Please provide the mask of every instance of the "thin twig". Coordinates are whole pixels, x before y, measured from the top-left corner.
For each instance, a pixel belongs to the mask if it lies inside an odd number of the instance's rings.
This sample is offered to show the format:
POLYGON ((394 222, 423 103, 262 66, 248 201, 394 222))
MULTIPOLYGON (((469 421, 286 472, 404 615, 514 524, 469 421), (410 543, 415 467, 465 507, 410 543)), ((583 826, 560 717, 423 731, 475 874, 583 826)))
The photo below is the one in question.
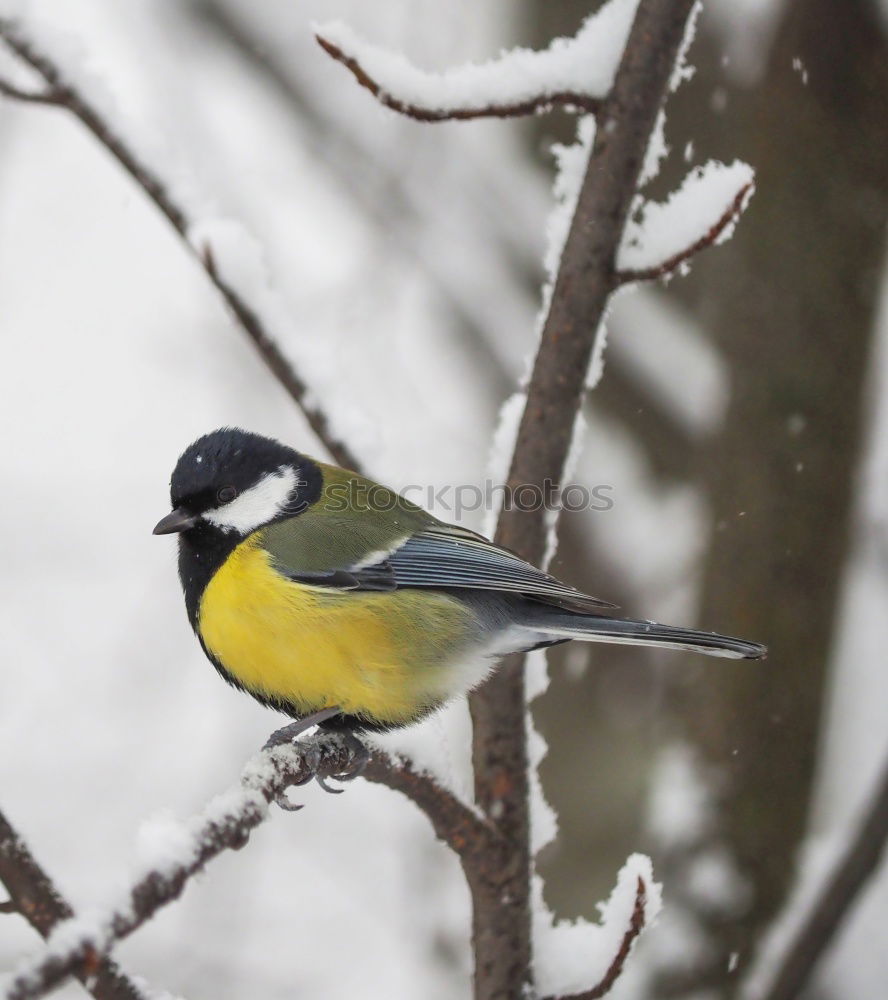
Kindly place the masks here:
POLYGON ((684 263, 703 250, 715 245, 723 232, 743 211, 744 203, 753 186, 751 182, 742 186, 725 212, 702 237, 689 246, 658 264, 647 268, 633 269, 619 269, 616 275, 617 283, 622 284, 653 280, 672 274, 684 263))
POLYGON ((429 123, 448 121, 463 121, 484 118, 508 118, 525 116, 549 111, 556 107, 581 113, 596 113, 601 105, 601 100, 593 96, 570 92, 544 93, 513 104, 490 104, 476 107, 428 108, 403 100, 386 91, 362 66, 356 58, 347 54, 339 46, 317 33, 315 37, 319 44, 331 57, 349 70, 360 85, 366 89, 382 104, 392 110, 419 121, 429 123))
POLYGON ((328 416, 319 404, 309 401, 308 387, 265 326, 254 308, 222 278, 209 262, 209 256, 193 247, 187 238, 193 224, 186 211, 172 196, 163 180, 148 167, 85 96, 64 80, 59 67, 24 36, 16 23, 0 17, 0 37, 15 54, 39 73, 48 85, 50 97, 23 94, 14 87, 2 90, 5 96, 61 106, 74 115, 111 154, 154 203, 182 239, 189 251, 197 257, 212 282, 274 376, 302 411, 310 427, 336 462, 359 472, 361 464, 349 447, 333 433, 328 416))
MULTIPOLYGON (((589 990, 559 998, 557 1000, 598 1000, 608 994, 622 974, 633 944, 641 934, 646 924, 646 907, 647 895, 645 881, 638 876, 635 901, 629 924, 616 955, 601 980, 589 990)), ((547 1000, 556 1000, 554 997, 547 1000)))
POLYGON ((34 91, 24 90, 5 80, 0 77, 0 94, 19 101, 36 103, 48 105, 56 105, 60 103, 58 96, 52 89, 41 91, 34 91))
POLYGON ((428 776, 415 770, 409 761, 403 758, 394 759, 378 753, 373 755, 363 774, 366 779, 400 792, 409 798, 427 815, 439 839, 448 845, 465 865, 481 865, 500 853, 507 847, 496 824, 466 805, 428 776))
MULTIPOLYGON (((74 911, 33 856, 25 843, 4 814, 0 810, 0 878, 10 894, 10 900, 0 903, 0 912, 11 914, 16 913, 25 918, 45 940, 55 927, 74 916, 74 911)), ((143 1000, 143 993, 130 981, 113 960, 102 956, 88 971, 80 970, 76 974, 97 1000, 143 1000)))
POLYGON ((871 802, 855 836, 824 886, 810 913, 788 947, 770 988, 762 994, 762 1000, 793 1000, 800 995, 817 963, 836 936, 837 931, 849 913, 860 892, 879 867, 888 839, 888 762, 886 762, 871 802))
MULTIPOLYGON (((164 906, 178 898, 191 878, 222 852, 243 848, 253 830, 267 818, 270 804, 279 800, 290 787, 301 785, 317 773, 326 778, 353 771, 358 760, 357 749, 345 744, 324 745, 319 767, 306 750, 307 746, 291 745, 276 749, 249 763, 242 776, 238 802, 222 812, 211 804, 194 827, 191 855, 161 871, 151 870, 131 887, 123 904, 101 921, 90 925, 65 948, 58 947, 16 975, 7 990, 4 1000, 30 1000, 45 994, 69 976, 89 974, 113 945, 129 936, 164 906)), ((464 858, 475 855, 496 856, 499 838, 493 825, 482 819, 428 777, 413 770, 409 763, 378 751, 373 753, 364 773, 371 780, 399 790, 418 804, 428 815, 438 836, 464 858)))

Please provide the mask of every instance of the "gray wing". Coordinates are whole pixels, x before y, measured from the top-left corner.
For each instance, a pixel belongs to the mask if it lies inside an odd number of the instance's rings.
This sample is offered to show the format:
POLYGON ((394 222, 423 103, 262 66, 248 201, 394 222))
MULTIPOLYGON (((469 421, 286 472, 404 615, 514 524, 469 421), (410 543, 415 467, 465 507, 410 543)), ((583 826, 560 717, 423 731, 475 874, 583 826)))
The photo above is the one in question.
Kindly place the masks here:
POLYGON ((317 572, 301 570, 282 559, 280 552, 273 552, 277 570, 295 581, 308 585, 334 589, 383 591, 404 588, 466 589, 521 595, 569 610, 587 612, 616 606, 585 594, 536 568, 513 553, 496 545, 479 535, 458 527, 440 523, 431 525, 414 533, 387 552, 378 553, 379 558, 371 564, 352 564, 317 572))
POLYGON ((387 556, 386 562, 391 568, 398 587, 462 588, 523 595, 571 610, 585 611, 615 607, 610 603, 588 596, 538 569, 514 554, 471 532, 446 525, 434 525, 415 534, 387 556))

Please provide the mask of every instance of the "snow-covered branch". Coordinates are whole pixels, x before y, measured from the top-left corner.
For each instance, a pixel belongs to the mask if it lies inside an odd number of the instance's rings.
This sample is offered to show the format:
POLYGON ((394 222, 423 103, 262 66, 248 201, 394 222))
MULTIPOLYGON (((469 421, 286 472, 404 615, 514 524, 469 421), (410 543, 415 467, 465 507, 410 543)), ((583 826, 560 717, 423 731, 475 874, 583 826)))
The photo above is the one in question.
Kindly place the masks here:
MULTIPOLYGON (((648 910, 651 902, 648 897, 648 886, 641 874, 635 876, 635 896, 627 919, 624 923, 625 931, 616 941, 614 949, 609 953, 610 961, 601 977, 595 985, 580 992, 548 997, 547 1000, 596 1000, 609 994, 622 974, 633 946, 645 928, 656 915, 659 909, 659 890, 657 886, 650 916, 648 910)), ((611 931, 615 929, 610 926, 605 913, 604 927, 575 925, 571 930, 578 930, 581 934, 587 931, 611 931)), ((634 859, 630 859, 621 875, 621 883, 614 892, 614 897, 621 893, 624 872, 631 866, 634 859)), ((571 955, 572 964, 578 964, 582 961, 583 955, 571 955)), ((603 909, 614 909, 617 902, 612 898, 603 909)))
POLYGON ((515 48, 488 62, 451 68, 442 73, 425 72, 411 65, 402 54, 389 52, 361 40, 349 26, 339 21, 316 26, 316 39, 325 51, 352 72, 357 82, 388 108, 424 122, 522 116, 561 107, 580 112, 596 112, 611 86, 638 0, 614 0, 596 13, 589 16, 573 38, 557 38, 543 51, 515 48))
MULTIPOLYGON (((191 878, 224 851, 241 849, 248 842, 251 832, 268 817, 270 804, 284 802, 287 789, 303 785, 314 777, 329 778, 353 773, 361 759, 362 747, 341 741, 308 741, 265 750, 246 765, 238 785, 212 800, 200 815, 185 823, 166 821, 154 824, 144 838, 136 879, 118 904, 108 910, 89 917, 74 917, 69 908, 52 923, 45 954, 20 966, 6 990, 3 1000, 28 1000, 44 995, 68 977, 94 975, 113 946, 136 931, 159 910, 179 897, 191 878)), ((375 750, 362 773, 367 779, 401 791, 424 809, 437 833, 469 867, 499 856, 502 842, 493 826, 408 763, 375 750)), ((119 993, 112 1000, 136 1000, 140 995, 119 993)), ((5 841, 0 826, 0 844, 5 841)))
MULTIPOLYGON (((25 842, 4 814, 0 810, 0 879, 9 893, 10 899, 0 903, 0 913, 21 915, 45 939, 61 924, 74 918, 73 909, 34 857, 25 842)), ((90 967, 79 970, 78 976, 96 1000, 144 1000, 144 994, 107 956, 95 957, 90 967)))
POLYGON ((261 307, 241 289, 236 287, 231 275, 222 268, 212 267, 213 255, 204 243, 195 244, 192 236, 201 226, 202 220, 192 218, 186 206, 175 197, 170 186, 153 166, 148 164, 112 121, 104 109, 79 86, 66 77, 62 67, 36 45, 14 21, 0 17, 0 37, 9 49, 42 78, 47 88, 41 91, 27 91, 8 82, 0 84, 0 93, 9 98, 64 108, 81 122, 100 144, 105 147, 151 200, 198 259, 238 323, 274 376, 301 410, 313 431, 335 461, 346 467, 359 470, 361 464, 351 449, 334 430, 333 420, 317 401, 306 380, 284 353, 268 319, 268 309, 261 307))
POLYGON ((672 275, 700 251, 719 244, 729 238, 739 217, 745 209, 754 190, 753 170, 740 161, 729 165, 710 161, 689 174, 680 188, 663 204, 647 202, 642 205, 638 218, 627 225, 617 258, 617 281, 622 284, 655 279, 672 275))
MULTIPOLYGON (((600 107, 600 99, 591 96, 570 92, 545 92, 508 103, 488 103, 481 105, 474 104, 467 98, 464 103, 443 102, 439 107, 427 106, 395 96, 365 69, 357 56, 352 55, 322 34, 318 34, 316 38, 321 47, 336 61, 345 66, 353 75, 358 83, 372 94, 382 104, 389 109, 421 122, 463 121, 489 117, 504 118, 520 117, 552 110, 556 107, 562 107, 570 111, 593 113, 600 107)), ((415 79, 429 79, 410 67, 415 79)), ((372 50, 378 55, 383 54, 376 50, 372 50)))
POLYGON ((637 883, 635 903, 630 920, 613 960, 601 980, 589 990, 580 994, 576 994, 565 1000, 596 1000, 607 995, 621 976, 633 945, 642 932, 646 924, 646 903, 647 889, 644 881, 639 876, 637 883))

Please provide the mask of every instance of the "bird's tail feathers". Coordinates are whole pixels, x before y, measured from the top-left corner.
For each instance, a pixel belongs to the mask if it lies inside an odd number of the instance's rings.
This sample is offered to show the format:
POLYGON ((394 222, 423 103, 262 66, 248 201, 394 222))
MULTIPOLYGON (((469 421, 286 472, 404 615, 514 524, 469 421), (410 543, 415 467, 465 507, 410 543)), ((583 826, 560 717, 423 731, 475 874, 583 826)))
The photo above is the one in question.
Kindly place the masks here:
POLYGON ((766 647, 758 643, 715 633, 639 620, 610 618, 602 616, 569 614, 547 609, 538 622, 534 622, 531 628, 554 640, 566 639, 679 649, 732 658, 761 659, 767 655, 766 647))

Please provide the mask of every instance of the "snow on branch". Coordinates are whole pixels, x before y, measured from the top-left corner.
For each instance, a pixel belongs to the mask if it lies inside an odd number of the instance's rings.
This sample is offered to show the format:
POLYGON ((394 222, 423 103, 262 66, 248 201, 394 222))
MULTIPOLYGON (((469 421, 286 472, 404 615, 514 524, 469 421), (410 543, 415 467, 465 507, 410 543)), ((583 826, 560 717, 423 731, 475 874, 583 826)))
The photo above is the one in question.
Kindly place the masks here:
POLYGON ((359 84, 371 92, 382 104, 395 111, 424 122, 496 117, 504 118, 533 114, 558 106, 582 112, 596 112, 611 86, 634 15, 638 0, 614 0, 587 18, 574 38, 556 38, 544 51, 514 48, 483 64, 468 64, 437 73, 423 71, 410 64, 402 54, 390 52, 365 42, 347 25, 338 21, 316 26, 316 40, 329 55, 350 70, 359 84))
MULTIPOLYGON (((128 135, 123 122, 115 119, 113 104, 106 95, 97 91, 93 80, 87 81, 75 65, 55 54, 49 55, 35 44, 15 21, 0 16, 0 38, 15 55, 41 77, 45 85, 43 90, 25 90, 7 81, 0 81, 0 95, 13 99, 63 108, 76 117, 142 189, 198 258, 207 274, 236 320, 274 376, 303 413, 310 427, 336 462, 360 472, 359 460, 335 428, 342 423, 341 414, 334 422, 280 346, 285 340, 295 351, 303 347, 299 337, 292 334, 292 325, 280 322, 287 311, 276 303, 272 316, 234 287, 229 272, 222 274, 212 266, 212 253, 206 253, 206 246, 190 243, 190 236, 206 221, 194 217, 197 213, 173 193, 172 188, 128 135)), ((307 347, 299 360, 320 380, 323 374, 307 347)), ((349 428, 361 428, 363 421, 349 420, 349 428)), ((267 287, 263 295, 267 303, 273 294, 267 287)))
MULTIPOLYGON (((239 850, 248 842, 251 832, 268 817, 271 803, 286 804, 286 791, 315 777, 326 778, 353 773, 361 759, 362 747, 339 743, 309 742, 285 745, 256 755, 245 767, 238 785, 213 799, 200 815, 183 824, 165 817, 142 828, 136 879, 118 904, 103 912, 60 920, 48 936, 46 952, 38 958, 22 964, 6 987, 2 1000, 30 1000, 44 995, 72 975, 83 976, 94 974, 115 943, 131 935, 159 910, 179 897, 190 879, 225 850, 239 850)), ((366 779, 397 789, 417 803, 429 817, 437 834, 469 865, 475 856, 483 858, 500 852, 500 839, 493 826, 425 775, 413 770, 407 761, 391 758, 377 749, 362 772, 366 779)), ((122 993, 113 1000, 128 1000, 122 993)))
POLYGON ((540 887, 536 887, 534 938, 534 961, 536 981, 541 990, 553 993, 547 1000, 596 1000, 608 994, 622 974, 633 946, 645 928, 651 926, 661 909, 661 886, 654 881, 650 858, 635 853, 629 857, 618 874, 617 883, 607 901, 600 905, 601 923, 593 924, 586 921, 553 924, 551 915, 542 902, 540 887))
MULTIPOLYGON (((11 899, 0 903, 0 913, 22 915, 44 939, 58 926, 74 917, 74 911, 47 874, 33 856, 27 845, 4 814, 0 810, 0 880, 6 887, 11 899)), ((97 958, 89 969, 83 969, 80 976, 90 993, 99 1000, 145 1000, 143 992, 107 957, 97 958)))
POLYGON ((681 186, 665 203, 644 202, 639 217, 629 221, 617 257, 617 281, 622 284, 670 276, 702 250, 725 242, 732 234, 739 217, 745 209, 754 191, 754 173, 751 167, 739 161, 728 165, 715 161, 710 161, 688 174, 681 186))
POLYGON ((547 1000, 593 1000, 608 995, 622 974, 633 946, 646 928, 651 926, 663 907, 661 885, 655 881, 651 859, 642 854, 632 854, 617 874, 617 882, 607 902, 598 904, 601 915, 601 922, 595 925, 584 920, 556 923, 543 902, 539 880, 535 886, 534 915, 534 970, 538 989, 550 994, 547 1000))

